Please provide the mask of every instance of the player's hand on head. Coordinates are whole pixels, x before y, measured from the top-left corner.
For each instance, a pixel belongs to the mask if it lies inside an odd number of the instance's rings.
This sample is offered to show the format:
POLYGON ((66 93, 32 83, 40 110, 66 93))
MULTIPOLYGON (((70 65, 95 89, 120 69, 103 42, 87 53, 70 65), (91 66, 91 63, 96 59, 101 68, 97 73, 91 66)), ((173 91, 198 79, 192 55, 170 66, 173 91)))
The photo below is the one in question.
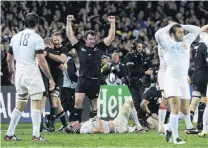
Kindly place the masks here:
POLYGON ((169 24, 173 25, 178 24, 177 22, 169 21, 169 24))
POLYGON ((74 16, 72 15, 68 15, 67 17, 67 21, 72 22, 74 20, 74 16))
POLYGON ((115 22, 115 16, 108 16, 108 21, 111 22, 115 22))
POLYGON ((55 86, 55 83, 53 79, 49 79, 49 89, 50 91, 54 90, 55 86))
POLYGON ((154 69, 150 68, 146 71, 145 70, 145 74, 148 75, 152 75, 153 74, 153 70, 154 69))

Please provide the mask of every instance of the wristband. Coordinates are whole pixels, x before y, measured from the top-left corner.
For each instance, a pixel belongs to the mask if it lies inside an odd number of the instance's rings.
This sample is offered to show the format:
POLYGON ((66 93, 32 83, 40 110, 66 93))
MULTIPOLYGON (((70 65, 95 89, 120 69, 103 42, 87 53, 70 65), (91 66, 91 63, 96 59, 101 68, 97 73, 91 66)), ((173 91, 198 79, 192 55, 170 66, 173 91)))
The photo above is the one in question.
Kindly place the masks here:
POLYGON ((46 52, 46 57, 49 57, 49 52, 46 52))

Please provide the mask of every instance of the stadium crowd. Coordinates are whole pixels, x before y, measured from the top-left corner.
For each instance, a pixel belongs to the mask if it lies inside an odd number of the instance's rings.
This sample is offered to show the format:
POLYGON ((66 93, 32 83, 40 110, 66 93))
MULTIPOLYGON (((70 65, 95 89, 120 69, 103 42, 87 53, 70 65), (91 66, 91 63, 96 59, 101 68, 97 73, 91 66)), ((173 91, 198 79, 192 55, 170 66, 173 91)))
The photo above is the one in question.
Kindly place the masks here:
POLYGON ((8 2, 2 2, 1 29, 1 57, 2 61, 1 65, 2 69, 1 68, 2 85, 9 85, 8 76, 8 71, 5 65, 5 57, 11 37, 24 28, 24 16, 29 12, 37 13, 40 17, 39 33, 43 38, 51 36, 54 32, 61 32, 63 39, 63 43, 67 42, 67 39, 65 31, 66 14, 74 14, 76 20, 75 20, 73 29, 78 39, 82 39, 84 35, 84 31, 88 29, 96 30, 98 41, 103 39, 103 37, 107 35, 107 16, 112 15, 116 15, 116 38, 112 43, 110 47, 106 50, 106 54, 110 55, 114 52, 118 52, 122 61, 124 56, 130 49, 132 40, 138 37, 142 39, 145 46, 144 50, 147 54, 146 58, 151 60, 152 65, 158 65, 156 50, 153 48, 156 44, 154 38, 154 34, 158 28, 162 19, 167 16, 170 16, 178 22, 182 24, 192 24, 200 26, 207 24, 206 16, 208 15, 208 7, 206 2, 188 2, 184 1, 180 2, 124 2, 109 2, 111 1, 103 2, 98 1, 96 2, 84 1, 76 2, 63 1, 59 2, 50 2, 45 1, 31 2, 27 1, 23 2, 6 1, 8 2))
MULTIPOLYGON (((59 131, 74 133, 80 133, 73 126, 80 126, 77 122, 81 123, 82 105, 85 96, 88 96, 90 103, 90 124, 94 123, 97 129, 92 128, 88 131, 84 128, 81 133, 105 133, 144 132, 144 127, 158 129, 159 134, 164 134, 158 120, 160 120, 157 114, 161 109, 166 110, 164 117, 163 122, 167 122, 169 116, 165 114, 170 111, 167 106, 161 106, 159 99, 165 99, 164 91, 160 87, 161 84, 156 84, 158 71, 162 64, 158 56, 160 50, 162 50, 160 37, 154 35, 157 31, 173 25, 169 33, 170 36, 175 34, 172 20, 180 23, 175 25, 177 29, 184 29, 180 24, 188 24, 195 30, 187 29, 190 34, 185 33, 189 38, 194 39, 189 41, 193 51, 200 42, 195 40, 199 36, 200 26, 206 26, 208 22, 206 18, 208 13, 207 9, 208 5, 204 2, 154 2, 89 2, 67 2, 69 1, 53 2, 42 1, 34 2, 23 2, 2 2, 1 31, 1 80, 2 85, 11 85, 12 78, 9 74, 12 60, 8 61, 8 57, 13 58, 15 48, 14 43, 9 45, 11 39, 14 35, 20 38, 12 41, 18 43, 18 47, 25 46, 32 48, 27 45, 30 35, 22 33, 21 37, 17 36, 26 26, 25 33, 30 29, 38 29, 37 33, 44 39, 42 44, 45 49, 37 52, 35 55, 44 55, 49 67, 48 74, 39 62, 39 67, 42 72, 41 81, 43 79, 46 90, 43 94, 45 98, 48 97, 51 105, 50 115, 46 116, 46 128, 41 121, 40 131, 55 132, 55 119, 60 118, 62 125, 59 131), (131 93, 132 99, 126 101, 118 115, 113 121, 101 121, 97 115, 97 101, 100 85, 127 85, 131 93), (127 126, 130 115, 135 125, 135 129, 127 126), (71 122, 67 128, 65 114, 68 110, 70 113, 69 122, 71 122), (98 123, 109 128, 104 129, 99 129, 98 123), (168 16, 166 27, 163 26, 164 20, 168 16), (25 39, 22 41, 23 34, 25 39)), ((186 124, 186 132, 191 133, 202 129, 202 127, 195 129, 191 122, 191 117, 189 113, 183 113, 186 124)), ((5 140, 12 140, 16 136, 12 134, 13 129, 11 121, 5 140)), ((38 136, 34 135, 33 140, 45 140, 36 132, 38 136)), ((188 96, 190 89, 186 77, 184 84, 188 91, 188 96)), ((175 137, 174 142, 184 144, 179 137, 175 137)), ((189 52, 186 58, 186 64, 189 68, 189 52)), ((187 46, 182 44, 176 48, 187 49, 187 46)), ((42 117, 42 105, 38 114, 42 117)), ((40 98, 41 103, 44 107, 44 100, 40 98)), ((15 73, 15 69, 13 65, 13 77, 15 73)), ((183 41, 183 35, 181 40, 176 40, 176 42, 183 41)), ((206 70, 206 64, 202 63, 205 68, 206 70)), ((22 101, 21 95, 18 99, 22 101)), ((92 126, 87 124, 86 127, 92 126)), ((193 62, 197 60, 193 58, 193 62)))

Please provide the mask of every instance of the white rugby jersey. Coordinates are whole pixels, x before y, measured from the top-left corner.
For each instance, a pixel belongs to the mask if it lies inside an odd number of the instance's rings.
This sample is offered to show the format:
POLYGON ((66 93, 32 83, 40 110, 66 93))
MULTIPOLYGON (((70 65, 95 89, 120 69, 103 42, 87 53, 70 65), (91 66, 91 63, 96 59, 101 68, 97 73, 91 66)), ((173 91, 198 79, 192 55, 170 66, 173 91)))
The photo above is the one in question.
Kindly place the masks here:
POLYGON ((189 34, 185 35, 182 42, 177 42, 171 39, 170 35, 168 34, 170 29, 172 26, 172 24, 171 24, 167 26, 158 30, 155 35, 156 40, 157 42, 161 47, 163 54, 164 60, 167 66, 167 71, 170 75, 175 76, 186 76, 188 73, 189 66, 190 52, 190 47, 192 43, 200 33, 200 28, 196 26, 190 25, 182 25, 182 28, 185 30, 189 31, 189 34))
MULTIPOLYGON (((108 121, 101 120, 104 131, 104 133, 109 133, 110 132, 109 125, 108 121)), ((93 123, 93 128, 97 128, 97 121, 93 121, 93 122, 92 125, 93 123)))
POLYGON ((44 43, 44 42, 41 36, 36 33, 34 29, 30 29, 26 28, 26 29, 13 36, 11 40, 10 45, 11 46, 13 50, 13 54, 16 61, 16 70, 19 71, 27 71, 36 70, 38 69, 38 65, 36 61, 35 60, 35 51, 38 50, 42 50, 45 48, 44 43))
POLYGON ((161 47, 160 46, 159 44, 158 46, 158 54, 160 62, 160 65, 159 70, 161 70, 165 71, 167 68, 167 66, 164 60, 164 59, 161 47))

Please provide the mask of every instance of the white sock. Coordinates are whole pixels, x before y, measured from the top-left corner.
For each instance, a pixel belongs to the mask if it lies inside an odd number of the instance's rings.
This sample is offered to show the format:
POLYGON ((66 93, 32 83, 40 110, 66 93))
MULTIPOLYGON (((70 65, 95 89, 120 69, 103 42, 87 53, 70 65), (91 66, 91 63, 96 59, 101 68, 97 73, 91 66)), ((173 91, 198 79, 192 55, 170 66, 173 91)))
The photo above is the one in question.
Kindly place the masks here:
POLYGON ((130 115, 130 116, 135 124, 136 124, 136 128, 139 129, 141 129, 141 124, 139 122, 136 109, 135 108, 134 106, 131 110, 130 115))
POLYGON ((203 132, 208 132, 208 104, 207 104, 203 114, 203 132))
POLYGON ((159 126, 158 131, 159 133, 162 129, 165 121, 167 110, 168 109, 159 109, 158 115, 159 117, 158 116, 159 120, 159 126))
POLYGON ((167 130, 170 131, 171 131, 171 126, 170 121, 167 126, 167 130))
POLYGON ((40 137, 40 128, 41 118, 41 114, 40 110, 34 109, 32 109, 31 114, 32 121, 33 127, 33 136, 40 137))
POLYGON ((179 119, 179 115, 174 114, 170 114, 170 124, 173 137, 173 142, 175 142, 178 137, 179 139, 178 131, 179 119))
POLYGON ((184 115, 184 119, 186 124, 186 129, 190 129, 194 128, 192 123, 191 120, 190 116, 190 112, 186 115, 184 115))
POLYGON ((12 113, 10 122, 9 127, 6 134, 8 136, 13 136, 15 132, 15 129, 20 119, 22 114, 19 110, 15 109, 14 109, 12 113))
POLYGON ((179 120, 181 120, 185 118, 185 115, 183 113, 179 112, 179 120))

